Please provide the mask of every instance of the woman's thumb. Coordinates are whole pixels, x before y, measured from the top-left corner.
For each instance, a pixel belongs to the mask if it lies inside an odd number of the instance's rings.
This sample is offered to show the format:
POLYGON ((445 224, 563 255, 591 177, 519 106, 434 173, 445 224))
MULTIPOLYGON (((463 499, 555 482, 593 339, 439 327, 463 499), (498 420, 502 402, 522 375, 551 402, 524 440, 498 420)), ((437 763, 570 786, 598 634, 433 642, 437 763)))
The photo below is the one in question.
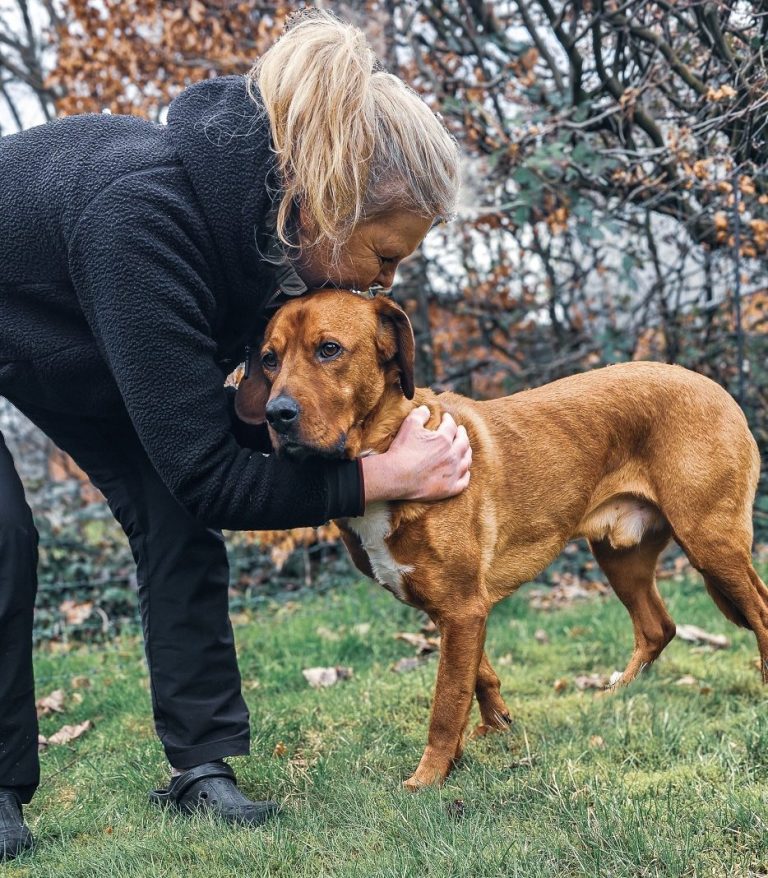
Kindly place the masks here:
POLYGON ((431 415, 429 408, 425 405, 421 405, 414 409, 408 416, 409 419, 415 422, 420 426, 425 426, 431 415))

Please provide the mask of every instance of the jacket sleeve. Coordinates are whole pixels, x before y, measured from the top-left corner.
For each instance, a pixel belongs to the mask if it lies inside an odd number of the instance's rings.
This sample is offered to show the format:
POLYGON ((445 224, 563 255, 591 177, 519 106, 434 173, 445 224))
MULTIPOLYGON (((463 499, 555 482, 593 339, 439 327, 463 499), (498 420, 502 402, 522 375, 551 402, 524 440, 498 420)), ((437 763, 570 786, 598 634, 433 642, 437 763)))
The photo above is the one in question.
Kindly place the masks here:
POLYGON ((173 495, 188 511, 211 527, 233 529, 273 529, 317 525, 333 518, 362 514, 362 476, 357 461, 312 461, 296 463, 241 447, 233 435, 226 392, 215 360, 217 347, 212 334, 217 307, 209 279, 211 268, 202 253, 208 243, 193 206, 177 191, 151 179, 136 180, 135 176, 106 188, 84 211, 68 242, 71 278, 84 314, 116 382, 135 429, 154 467, 173 495))

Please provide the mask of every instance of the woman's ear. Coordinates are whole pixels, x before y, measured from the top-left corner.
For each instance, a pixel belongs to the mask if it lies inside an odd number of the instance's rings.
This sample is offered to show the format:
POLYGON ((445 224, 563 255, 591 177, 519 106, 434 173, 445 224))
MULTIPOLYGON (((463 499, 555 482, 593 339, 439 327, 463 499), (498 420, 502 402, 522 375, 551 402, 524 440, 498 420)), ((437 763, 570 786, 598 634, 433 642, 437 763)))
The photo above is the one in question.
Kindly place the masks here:
POLYGON ((237 417, 242 421, 249 424, 260 425, 266 422, 266 407, 269 397, 271 388, 263 374, 258 361, 254 364, 246 364, 246 377, 242 378, 237 388, 234 406, 237 417))
POLYGON ((392 300, 384 296, 377 296, 372 300, 379 317, 379 329, 376 340, 385 362, 396 359, 400 373, 401 387, 406 398, 412 400, 415 390, 414 382, 415 352, 414 336, 410 321, 404 310, 392 300))

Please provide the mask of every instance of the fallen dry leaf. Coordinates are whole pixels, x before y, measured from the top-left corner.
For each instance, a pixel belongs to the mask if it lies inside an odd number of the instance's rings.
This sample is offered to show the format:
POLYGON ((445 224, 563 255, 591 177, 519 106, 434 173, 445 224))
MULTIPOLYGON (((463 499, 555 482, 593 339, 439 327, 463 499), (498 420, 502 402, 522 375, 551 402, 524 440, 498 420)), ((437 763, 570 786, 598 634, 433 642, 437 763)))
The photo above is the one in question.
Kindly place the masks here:
POLYGON ((559 575, 560 581, 555 585, 547 588, 535 589, 528 593, 530 605, 535 609, 546 610, 552 610, 572 603, 577 600, 586 599, 608 594, 611 590, 608 586, 601 582, 580 579, 573 574, 567 572, 559 575))
POLYGON ((554 688, 555 692, 562 692, 566 690, 569 686, 569 681, 565 678, 558 678, 554 683, 554 688))
POLYGON ((699 688, 700 694, 707 695, 712 694, 713 688, 705 684, 699 684, 699 681, 691 675, 686 675, 676 680, 676 685, 681 686, 694 686, 699 688))
POLYGON ((50 745, 63 745, 67 744, 83 735, 84 733, 92 728, 92 723, 89 719, 82 723, 75 725, 65 725, 47 739, 43 736, 39 736, 39 744, 50 745))
POLYGON ((394 635, 395 639, 403 641, 416 648, 419 654, 427 654, 439 650, 440 646, 440 637, 426 637, 422 634, 405 632, 399 632, 394 635))
POLYGON ((323 688, 331 686, 342 680, 351 678, 353 674, 353 669, 348 667, 338 667, 319 668, 321 667, 305 669, 301 672, 311 687, 316 688, 323 688))
POLYGON ((53 713, 63 713, 66 697, 64 690, 59 689, 53 691, 48 695, 41 698, 36 701, 37 717, 43 717, 53 713))
POLYGON ((86 689, 91 686, 91 682, 88 677, 83 675, 78 675, 80 676, 75 676, 71 679, 70 684, 73 689, 86 689))
POLYGON ((589 744, 591 748, 596 749, 603 749, 605 746, 605 741, 601 736, 597 735, 590 736, 589 744))
POLYGON ((606 689, 610 684, 610 677, 606 675, 598 673, 594 673, 586 675, 579 675, 574 678, 574 683, 577 689, 581 690, 594 689, 606 689))
POLYGON ((549 643, 549 637, 547 633, 542 629, 537 629, 534 634, 534 638, 538 643, 545 644, 549 643))
POLYGON ((424 664, 424 660, 419 657, 406 657, 400 659, 392 666, 391 670, 396 673, 404 673, 415 670, 424 664))
POLYGON ((279 758, 284 757, 287 753, 287 748, 285 744, 280 740, 275 746, 272 753, 273 757, 279 758))
POLYGON ((64 616, 67 624, 74 625, 82 624, 92 613, 95 604, 91 601, 87 601, 82 603, 78 603, 70 599, 62 602, 59 606, 59 610, 64 616))
POLYGON ((681 686, 695 686, 699 684, 696 678, 691 675, 685 675, 676 681, 676 685, 681 686))
POLYGON ((730 648, 730 639, 724 635, 718 635, 712 634, 694 625, 677 625, 677 636, 685 642, 700 643, 720 649, 730 648))

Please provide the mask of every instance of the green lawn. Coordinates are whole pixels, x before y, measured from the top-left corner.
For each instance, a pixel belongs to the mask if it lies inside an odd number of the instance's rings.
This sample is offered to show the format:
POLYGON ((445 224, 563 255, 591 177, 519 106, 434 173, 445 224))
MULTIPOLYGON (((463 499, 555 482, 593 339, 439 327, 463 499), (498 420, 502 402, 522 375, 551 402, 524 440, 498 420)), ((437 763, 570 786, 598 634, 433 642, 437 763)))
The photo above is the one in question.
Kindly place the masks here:
POLYGON ((145 673, 139 640, 127 637, 107 648, 39 653, 36 666, 40 696, 62 686, 71 695, 67 713, 44 719, 42 733, 91 718, 96 727, 70 746, 49 748, 42 756, 44 783, 27 812, 39 849, 0 870, 10 876, 121 876, 221 876, 526 876, 743 876, 768 874, 768 714, 752 634, 734 628, 718 612, 699 581, 666 582, 663 589, 674 619, 732 637, 729 650, 709 651, 675 640, 643 679, 612 698, 575 690, 575 675, 621 669, 631 650, 631 624, 616 597, 599 598, 550 613, 530 609, 523 590, 495 610, 486 644, 515 720, 511 732, 469 742, 462 762, 443 789, 410 795, 399 788, 417 763, 425 738, 436 660, 404 675, 392 672, 391 665, 414 649, 392 637, 398 631, 418 631, 419 616, 371 584, 362 583, 299 602, 275 603, 248 620, 238 617, 237 632, 246 695, 252 712, 253 756, 232 760, 244 789, 254 797, 276 797, 283 805, 281 818, 261 830, 230 829, 212 822, 157 812, 146 803, 147 789, 166 780, 166 768, 152 729, 145 673), (300 670, 315 665, 352 665, 355 677, 328 690, 309 689, 300 670), (71 697, 74 676, 87 676, 91 682, 78 705, 71 697), (676 685, 682 675, 694 675, 700 686, 676 685), (361 621, 372 624, 367 635, 352 630, 361 621), (537 628, 548 632, 549 644, 533 638, 537 628), (559 677, 572 681, 563 692, 554 691, 559 677))

